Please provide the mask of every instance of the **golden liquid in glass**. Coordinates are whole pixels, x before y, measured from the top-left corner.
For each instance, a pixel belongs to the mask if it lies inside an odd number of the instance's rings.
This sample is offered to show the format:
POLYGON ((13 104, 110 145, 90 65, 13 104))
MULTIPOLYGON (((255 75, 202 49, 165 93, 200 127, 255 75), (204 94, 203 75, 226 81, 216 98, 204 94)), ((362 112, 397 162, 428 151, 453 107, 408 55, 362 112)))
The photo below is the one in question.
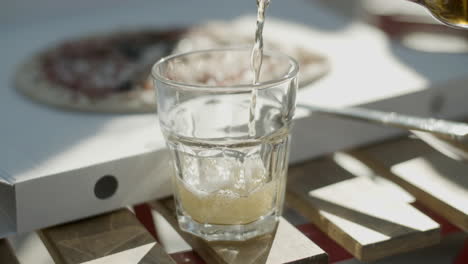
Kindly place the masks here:
POLYGON ((200 223, 205 223, 223 225, 247 224, 255 221, 271 212, 275 205, 277 184, 280 184, 279 180, 272 181, 260 186, 257 190, 242 196, 238 194, 238 190, 232 188, 228 188, 208 194, 202 194, 194 190, 189 187, 178 178, 177 183, 178 198, 184 210, 196 221, 200 223))

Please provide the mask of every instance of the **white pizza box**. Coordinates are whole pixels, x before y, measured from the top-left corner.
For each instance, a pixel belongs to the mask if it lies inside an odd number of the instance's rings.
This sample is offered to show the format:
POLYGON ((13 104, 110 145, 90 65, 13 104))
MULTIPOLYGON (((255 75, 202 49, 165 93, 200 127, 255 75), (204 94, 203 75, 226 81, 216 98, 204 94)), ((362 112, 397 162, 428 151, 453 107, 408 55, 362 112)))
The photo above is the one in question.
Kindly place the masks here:
MULTIPOLYGON (((135 1, 79 16, 45 19, 38 19, 38 23, 0 23, 0 32, 9 35, 0 42, 1 58, 0 71, 0 237, 38 229, 149 200, 170 194, 169 178, 171 165, 155 114, 114 115, 67 112, 33 103, 15 92, 11 83, 13 72, 20 62, 34 52, 66 37, 102 30, 120 28, 124 25, 166 25, 199 23, 207 18, 225 19, 244 14, 252 14, 252 4, 244 1, 222 1, 206 0, 201 7, 199 1, 185 1, 182 9, 180 1, 135 1), (214 4, 214 10, 207 7, 214 4)), ((456 117, 468 114, 466 81, 468 81, 467 55, 426 54, 413 51, 389 42, 383 33, 363 23, 334 15, 330 11, 308 1, 277 1, 272 3, 264 35, 269 38, 289 38, 328 56, 331 64, 331 72, 317 82, 300 90, 297 101, 330 106, 364 105, 372 108, 426 116, 456 117)), ((327 153, 396 135, 402 131, 310 114, 298 109, 292 140, 291 162, 297 162, 327 153)), ((247 30, 252 30, 251 17, 246 20, 247 30)))

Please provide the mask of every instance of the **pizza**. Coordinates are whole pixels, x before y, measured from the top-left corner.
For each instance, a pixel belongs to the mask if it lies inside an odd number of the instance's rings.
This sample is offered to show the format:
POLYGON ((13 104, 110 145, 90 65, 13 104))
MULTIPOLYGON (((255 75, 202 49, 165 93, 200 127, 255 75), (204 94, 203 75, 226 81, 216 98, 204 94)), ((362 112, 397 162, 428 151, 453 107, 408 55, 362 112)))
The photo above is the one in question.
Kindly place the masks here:
POLYGON ((90 36, 66 41, 43 51, 30 58, 20 66, 15 77, 16 88, 25 95, 35 100, 46 104, 74 110, 101 112, 121 112, 125 113, 140 112, 156 112, 155 93, 149 75, 152 65, 161 58, 170 54, 185 31, 184 29, 174 29, 165 31, 147 30, 120 32, 90 36))
MULTIPOLYGON (((170 54, 194 50, 229 46, 252 45, 253 37, 250 31, 241 30, 242 26, 227 22, 213 22, 189 28, 176 28, 168 30, 157 30, 153 29, 104 33, 67 40, 42 51, 26 60, 18 69, 15 76, 15 86, 18 91, 35 101, 65 109, 94 112, 135 113, 156 112, 156 96, 150 76, 152 65, 161 58, 170 54)), ((297 59, 300 67, 301 76, 299 86, 304 86, 322 76, 328 71, 329 67, 326 57, 309 50, 283 42, 273 41, 266 39, 264 48, 279 50, 297 59)))
MULTIPOLYGON (((233 22, 218 21, 214 21, 190 28, 175 48, 174 53, 211 48, 231 46, 251 46, 254 42, 254 36, 253 32, 248 25, 251 25, 251 18, 247 19, 240 19, 233 22)), ((322 55, 311 49, 283 39, 271 39, 268 35, 264 35, 264 50, 280 51, 292 57, 297 61, 300 70, 299 87, 303 87, 322 77, 330 71, 330 64, 327 57, 322 55)), ((274 72, 275 69, 268 69, 274 72)))

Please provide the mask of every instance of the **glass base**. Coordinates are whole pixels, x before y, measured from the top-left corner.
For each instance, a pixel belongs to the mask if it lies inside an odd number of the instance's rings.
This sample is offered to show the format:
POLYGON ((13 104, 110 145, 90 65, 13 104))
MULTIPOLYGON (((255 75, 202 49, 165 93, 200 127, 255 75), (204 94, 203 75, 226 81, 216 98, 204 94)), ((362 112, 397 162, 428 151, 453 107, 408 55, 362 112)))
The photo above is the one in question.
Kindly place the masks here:
POLYGON ((209 241, 244 241, 255 237, 273 232, 277 225, 279 218, 274 212, 270 214, 262 217, 256 221, 242 225, 221 225, 203 224, 193 220, 190 216, 184 215, 179 215, 178 218, 179 225, 182 230, 209 241))

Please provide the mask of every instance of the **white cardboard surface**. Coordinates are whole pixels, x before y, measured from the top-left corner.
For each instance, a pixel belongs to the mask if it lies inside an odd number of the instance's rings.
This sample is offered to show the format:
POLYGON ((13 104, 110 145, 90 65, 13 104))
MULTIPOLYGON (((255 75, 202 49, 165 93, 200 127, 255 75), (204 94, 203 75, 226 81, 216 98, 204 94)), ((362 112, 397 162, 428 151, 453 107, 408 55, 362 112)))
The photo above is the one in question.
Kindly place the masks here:
MULTIPOLYGON (((65 112, 33 103, 15 92, 11 83, 11 76, 19 62, 34 52, 64 38, 89 32, 141 25, 155 25, 159 26, 197 23, 209 19, 227 19, 254 12, 254 4, 246 1, 148 1, 139 0, 90 10, 80 9, 81 14, 53 18, 41 17, 37 23, 13 22, 0 25, 0 32, 6 33, 0 44, 1 57, 0 70, 0 177, 14 184, 16 229, 0 230, 0 238, 11 232, 24 232, 113 209, 121 206, 167 195, 171 192, 167 182, 169 162, 155 114, 127 115, 111 115, 65 112), (97 179, 110 173, 119 179, 118 193, 108 200, 97 200, 91 192, 97 179)), ((332 106, 367 104, 378 109, 399 111, 403 113, 452 117, 468 113, 468 107, 463 99, 468 96, 468 89, 464 89, 468 80, 468 55, 426 54, 409 50, 388 41, 382 33, 360 22, 338 17, 310 1, 277 1, 272 3, 264 34, 270 38, 287 36, 297 43, 301 43, 329 56, 332 66, 330 74, 311 86, 301 89, 297 101, 332 106), (285 18, 297 24, 293 27, 273 18, 285 18), (439 102, 442 107, 432 107, 439 102), (298 24, 311 26, 306 29, 298 24)), ((394 135, 401 131, 326 117, 309 115, 299 110, 293 134, 291 161, 295 162, 333 151, 394 135)), ((0 215, 0 224, 5 221, 0 215)))

